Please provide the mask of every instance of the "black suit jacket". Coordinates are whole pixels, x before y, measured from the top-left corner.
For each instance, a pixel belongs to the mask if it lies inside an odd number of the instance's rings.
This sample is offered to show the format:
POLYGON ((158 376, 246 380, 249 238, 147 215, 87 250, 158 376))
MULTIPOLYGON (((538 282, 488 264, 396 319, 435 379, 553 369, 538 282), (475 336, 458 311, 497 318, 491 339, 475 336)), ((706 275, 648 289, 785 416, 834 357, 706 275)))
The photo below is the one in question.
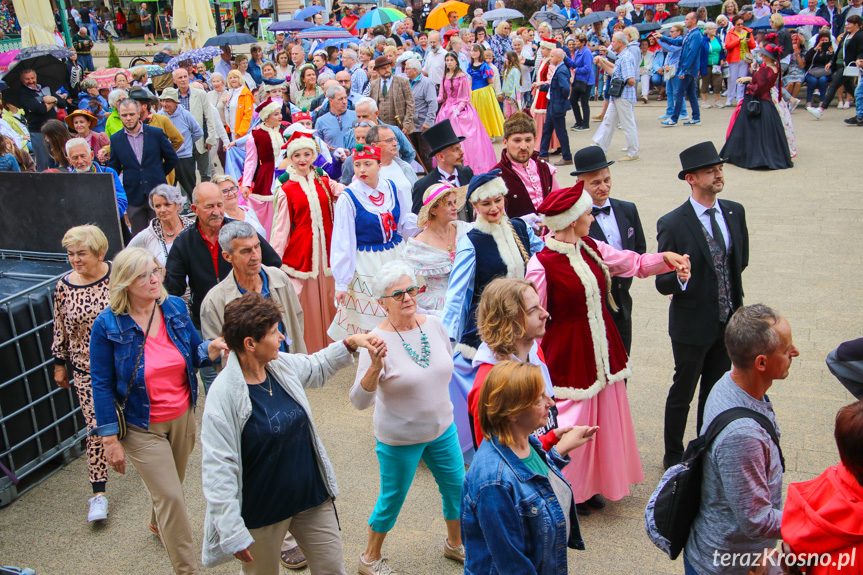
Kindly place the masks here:
MULTIPOLYGON (((661 294, 673 296, 669 310, 669 331, 672 341, 694 345, 707 345, 715 341, 720 332, 717 277, 707 242, 694 209, 688 199, 682 206, 660 218, 657 225, 659 252, 669 251, 690 255, 691 275, 686 290, 682 292, 675 271, 656 276, 656 287, 661 294)), ((748 266, 749 252, 749 241, 744 209, 741 204, 727 200, 720 200, 719 204, 731 236, 732 248, 730 263, 730 277, 734 292, 732 306, 734 311, 743 304, 742 272, 748 266)))
MULTIPOLYGON (((612 212, 616 221, 621 239, 622 249, 636 252, 640 254, 646 253, 646 241, 637 208, 634 203, 610 198, 612 212)), ((612 277, 611 294, 618 307, 618 316, 627 320, 631 318, 632 300, 629 291, 633 278, 612 277)), ((592 221, 589 232, 590 237, 607 243, 607 239, 598 222, 592 221)), ((609 311, 615 316, 614 311, 609 307, 609 311)))
MULTIPOLYGON (((412 209, 413 213, 418 214, 423 204, 423 197, 426 190, 433 185, 443 181, 443 175, 435 167, 430 173, 416 181, 413 187, 412 194, 412 209)), ((463 186, 468 185, 474 174, 471 168, 466 166, 456 167, 459 183, 463 186)), ((460 219, 466 219, 466 221, 473 221, 473 210, 469 202, 466 202, 465 208, 460 213, 460 219)))

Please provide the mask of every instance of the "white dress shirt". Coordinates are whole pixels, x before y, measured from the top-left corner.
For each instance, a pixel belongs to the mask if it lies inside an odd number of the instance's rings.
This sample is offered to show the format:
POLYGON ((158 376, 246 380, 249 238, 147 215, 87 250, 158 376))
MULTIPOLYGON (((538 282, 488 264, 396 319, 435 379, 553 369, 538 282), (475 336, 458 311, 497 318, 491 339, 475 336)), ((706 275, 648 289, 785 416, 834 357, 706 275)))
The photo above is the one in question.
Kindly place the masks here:
POLYGON ((442 176, 441 182, 449 183, 455 187, 460 187, 461 185, 460 180, 459 182, 458 173, 456 169, 452 174, 449 174, 440 167, 438 165, 437 170, 442 176), (448 180, 451 176, 455 176, 455 180, 453 181, 448 180))
POLYGON ((716 211, 715 217, 718 223, 723 236, 722 240, 727 250, 729 244, 728 240, 730 236, 728 228, 718 200, 712 206, 706 207, 696 201, 690 196, 690 202, 694 209, 699 220, 713 239, 718 240, 713 235, 712 225, 710 216, 706 211, 711 207, 715 207, 716 211))
POLYGON ((619 250, 623 250, 622 243, 622 239, 620 235, 619 229, 610 200, 606 199, 606 202, 601 206, 591 206, 597 208, 601 208, 608 206, 611 210, 608 215, 601 213, 595 216, 595 220, 602 230, 606 238, 606 243, 619 250))

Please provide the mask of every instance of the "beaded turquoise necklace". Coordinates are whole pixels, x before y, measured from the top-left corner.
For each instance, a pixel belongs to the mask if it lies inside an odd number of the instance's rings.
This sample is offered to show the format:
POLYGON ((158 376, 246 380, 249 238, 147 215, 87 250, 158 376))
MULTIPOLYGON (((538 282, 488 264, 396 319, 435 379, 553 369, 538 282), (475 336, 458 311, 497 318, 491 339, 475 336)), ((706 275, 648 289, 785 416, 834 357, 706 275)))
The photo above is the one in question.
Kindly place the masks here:
POLYGON ((406 342, 399 332, 395 327, 390 320, 391 326, 400 338, 404 348, 412 360, 423 368, 427 368, 429 365, 430 353, 430 346, 427 335, 423 331, 417 320, 417 327, 419 328, 421 335, 421 351, 419 354, 414 350, 410 344, 406 342))

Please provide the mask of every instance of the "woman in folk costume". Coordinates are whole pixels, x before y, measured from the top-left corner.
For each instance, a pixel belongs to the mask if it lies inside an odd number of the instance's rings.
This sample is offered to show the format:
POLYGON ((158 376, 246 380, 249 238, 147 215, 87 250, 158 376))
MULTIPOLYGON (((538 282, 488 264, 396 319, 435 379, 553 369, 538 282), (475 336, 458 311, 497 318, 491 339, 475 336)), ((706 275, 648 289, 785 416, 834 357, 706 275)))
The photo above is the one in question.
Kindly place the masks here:
POLYGON ((251 133, 251 137, 246 140, 246 150, 241 190, 244 201, 253 208, 267 233, 267 239, 271 234, 274 205, 274 197, 272 191, 277 158, 285 141, 282 134, 283 128, 281 121, 281 105, 268 99, 255 108, 262 122, 251 133))
POLYGON ((456 340, 453 376, 450 385, 450 397, 454 407, 454 415, 462 450, 469 464, 473 454, 473 442, 467 405, 468 394, 473 386, 476 370, 471 363, 481 341, 476 324, 476 312, 483 290, 496 277, 524 278, 526 266, 532 255, 542 249, 544 244, 521 218, 508 219, 505 210, 506 186, 497 169, 489 173, 473 176, 468 187, 468 197, 476 214, 475 226, 457 242, 455 258, 446 294, 442 320, 451 340, 456 340))
POLYGON ((483 47, 475 43, 470 49, 470 63, 467 72, 471 79, 471 103, 476 110, 483 125, 490 138, 495 138, 503 135, 503 124, 505 120, 495 94, 493 83, 495 74, 491 66, 485 62, 483 47))
POLYGON ((559 426, 581 425, 600 426, 595 440, 571 455, 573 459, 564 475, 572 483, 574 498, 580 513, 589 514, 589 507, 600 508, 604 506, 604 497, 616 501, 628 495, 630 485, 644 480, 624 382, 631 374, 625 349, 606 304, 613 275, 624 277, 645 277, 676 270, 681 283, 689 280, 689 258, 670 252, 640 255, 634 252, 616 249, 602 242, 587 237, 593 217, 591 213, 592 199, 583 189, 583 181, 572 188, 556 190, 547 196, 538 209, 546 226, 554 233, 546 239, 546 247, 532 258, 527 269, 527 278, 536 284, 540 300, 551 316, 541 346, 553 381, 559 426))
MULTIPOLYGON (((318 156, 314 162, 314 167, 320 167, 331 178, 337 180, 341 175, 341 169, 342 161, 334 157, 321 137, 315 134, 310 113, 304 109, 293 114, 291 119, 293 123, 284 130, 283 135, 286 141, 298 130, 310 132, 318 148, 318 156)), ((276 179, 280 178, 290 164, 289 159, 282 153, 276 164, 276 179)), ((336 151, 340 156, 345 149, 337 147, 336 151)))
MULTIPOLYGON (((550 57, 551 51, 556 48, 557 44, 552 38, 542 38, 540 44, 541 62, 537 65, 536 80, 532 85, 533 93, 533 103, 531 107, 531 114, 540 130, 544 123, 548 102, 548 87, 555 71, 555 66, 551 64, 550 57), (545 91, 542 90, 544 85, 545 91)), ((552 151, 556 150, 561 146, 556 134, 553 134, 549 148, 552 151)), ((541 138, 536 138, 535 150, 540 151, 541 138)))
POLYGON ((358 146, 353 156, 356 180, 342 192, 336 204, 330 261, 335 281, 336 315, 328 330, 328 335, 335 341, 346 338, 349 334, 366 333, 375 328, 387 314, 372 293, 371 282, 376 273, 385 263, 399 258, 404 245, 403 238, 415 236, 419 231, 416 225, 416 215, 411 212, 412 200, 409 195, 400 194, 393 182, 379 176, 381 157, 380 147, 358 146))
POLYGON ((308 354, 317 352, 331 343, 326 333, 327 328, 335 315, 335 286, 330 265, 330 250, 333 228, 333 208, 341 185, 333 182, 313 165, 319 154, 316 144, 309 133, 296 131, 286 145, 286 156, 291 163, 283 178, 283 184, 276 191, 276 215, 270 239, 271 246, 282 258, 282 270, 289 275, 300 302, 304 318, 304 338, 308 354))

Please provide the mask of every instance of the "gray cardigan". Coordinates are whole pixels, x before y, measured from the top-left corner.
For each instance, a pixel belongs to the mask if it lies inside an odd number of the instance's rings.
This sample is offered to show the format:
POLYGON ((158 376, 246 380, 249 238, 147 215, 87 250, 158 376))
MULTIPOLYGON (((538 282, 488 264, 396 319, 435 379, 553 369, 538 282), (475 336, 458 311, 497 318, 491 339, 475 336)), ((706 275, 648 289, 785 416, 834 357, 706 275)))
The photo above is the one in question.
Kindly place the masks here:
MULTIPOLYGON (((201 430, 203 491, 207 504, 204 526, 202 561, 205 566, 211 567, 233 559, 233 554, 249 547, 254 541, 241 516, 242 500, 242 473, 241 435, 252 409, 247 386, 236 353, 228 356, 227 365, 215 380, 208 393, 203 415, 201 430)), ((335 498, 338 493, 334 470, 318 435, 304 388, 320 387, 340 369, 352 365, 353 360, 345 345, 339 341, 312 355, 303 355, 279 353, 278 358, 270 362, 266 368, 273 377, 303 409, 308 417, 319 469, 331 497, 335 498)))

